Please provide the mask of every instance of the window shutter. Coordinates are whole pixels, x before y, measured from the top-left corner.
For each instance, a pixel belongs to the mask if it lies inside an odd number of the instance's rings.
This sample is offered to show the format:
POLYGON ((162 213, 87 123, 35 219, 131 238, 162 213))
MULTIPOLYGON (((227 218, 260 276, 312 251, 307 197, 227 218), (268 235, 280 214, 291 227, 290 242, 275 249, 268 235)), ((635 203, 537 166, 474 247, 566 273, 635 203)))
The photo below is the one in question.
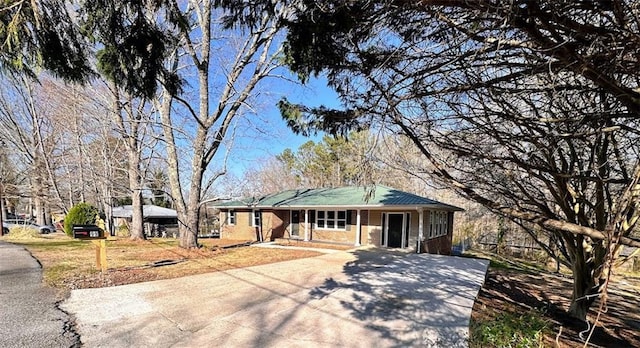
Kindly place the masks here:
POLYGON ((308 214, 309 218, 309 223, 312 230, 315 226, 316 217, 316 211, 314 210, 310 210, 308 214))
POLYGON ((386 213, 382 213, 381 224, 381 246, 382 246, 386 245, 385 232, 386 213))
POLYGON ((411 214, 409 213, 405 213, 405 247, 408 247, 409 245, 409 238, 411 227, 411 214))
POLYGON ((352 222, 352 216, 353 210, 347 210, 346 213, 346 225, 345 227, 346 231, 350 231, 351 226, 352 222))

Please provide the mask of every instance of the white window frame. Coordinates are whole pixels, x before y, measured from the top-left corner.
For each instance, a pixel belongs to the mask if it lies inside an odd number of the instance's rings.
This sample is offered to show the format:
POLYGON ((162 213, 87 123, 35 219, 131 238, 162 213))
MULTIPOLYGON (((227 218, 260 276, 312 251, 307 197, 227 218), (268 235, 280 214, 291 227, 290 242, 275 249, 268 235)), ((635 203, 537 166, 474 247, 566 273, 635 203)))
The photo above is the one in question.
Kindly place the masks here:
POLYGON ((347 221, 347 210, 317 210, 315 214, 315 228, 318 229, 327 230, 346 231, 347 221), (344 213, 344 218, 339 218, 340 213, 344 213), (333 213, 333 218, 329 218, 329 213, 333 213), (339 227, 339 222, 343 222, 343 227, 339 227), (333 227, 329 226, 329 222, 333 222, 333 227), (323 217, 320 216, 322 212, 323 217))
POLYGON ((448 231, 448 211, 430 211, 429 229, 428 238, 430 239, 439 237, 447 235, 448 231))
POLYGON ((235 225, 236 223, 236 212, 233 210, 229 210, 227 213, 227 224, 230 225, 235 225))
POLYGON ((294 226, 293 218, 294 212, 296 210, 290 210, 289 222, 290 224, 289 233, 292 238, 300 238, 300 234, 301 222, 302 221, 300 212, 299 210, 297 211, 298 217, 298 222, 295 223, 297 228, 296 234, 293 234, 294 226))
POLYGON ((384 242, 381 247, 388 247, 389 237, 388 233, 389 225, 389 215, 402 215, 403 219, 402 224, 401 249, 407 248, 409 244, 410 233, 411 229, 411 212, 401 212, 392 211, 388 212, 383 212, 381 217, 384 221, 381 231, 384 242))
POLYGON ((253 227, 260 227, 261 225, 261 217, 260 210, 256 209, 253 209, 250 218, 250 226, 253 227))

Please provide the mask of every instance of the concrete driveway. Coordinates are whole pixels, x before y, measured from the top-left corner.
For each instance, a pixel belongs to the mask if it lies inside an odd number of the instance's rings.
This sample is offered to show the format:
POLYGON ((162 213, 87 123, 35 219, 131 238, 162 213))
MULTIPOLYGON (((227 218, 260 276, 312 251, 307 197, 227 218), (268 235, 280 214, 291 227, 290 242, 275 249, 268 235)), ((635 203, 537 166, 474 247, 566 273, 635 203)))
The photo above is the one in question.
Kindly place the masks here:
POLYGON ((109 288, 74 290, 61 307, 74 315, 82 343, 89 347, 274 347, 330 347, 341 346, 356 347, 437 346, 448 347, 465 346, 471 309, 486 272, 488 261, 435 255, 394 253, 371 250, 357 250, 349 252, 337 252, 310 258, 228 271, 109 288))

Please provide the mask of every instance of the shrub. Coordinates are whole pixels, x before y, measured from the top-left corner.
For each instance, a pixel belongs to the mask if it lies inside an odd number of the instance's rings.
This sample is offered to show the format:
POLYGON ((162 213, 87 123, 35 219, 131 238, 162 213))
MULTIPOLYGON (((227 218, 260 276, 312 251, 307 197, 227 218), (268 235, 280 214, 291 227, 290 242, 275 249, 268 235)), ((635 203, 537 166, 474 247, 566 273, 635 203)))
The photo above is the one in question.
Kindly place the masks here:
POLYGON ((83 202, 78 204, 71 208, 69 212, 66 216, 64 220, 64 231, 68 236, 73 237, 72 226, 82 224, 95 224, 98 217, 98 210, 93 206, 89 204, 83 202))

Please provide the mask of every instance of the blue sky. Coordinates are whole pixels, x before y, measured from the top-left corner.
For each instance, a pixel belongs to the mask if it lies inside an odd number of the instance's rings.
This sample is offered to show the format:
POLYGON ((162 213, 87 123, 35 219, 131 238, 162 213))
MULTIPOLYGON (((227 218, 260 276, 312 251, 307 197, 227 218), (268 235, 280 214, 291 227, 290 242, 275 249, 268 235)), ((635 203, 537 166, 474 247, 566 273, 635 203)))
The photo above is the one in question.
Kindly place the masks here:
MULTIPOLYGON (((283 91, 273 91, 272 95, 264 100, 256 121, 250 121, 251 125, 245 131, 239 130, 228 164, 228 168, 231 173, 240 177, 244 172, 255 166, 255 163, 275 155, 279 154, 287 148, 295 151, 301 145, 309 140, 318 141, 322 139, 322 134, 309 138, 299 135, 295 135, 285 124, 276 105, 283 95, 291 102, 314 106, 340 107, 340 103, 336 93, 326 85, 326 78, 313 78, 306 85, 286 84, 278 83, 276 88, 283 91), (260 134, 255 130, 260 129, 260 134)), ((246 121, 241 121, 241 127, 246 127, 246 121)))

